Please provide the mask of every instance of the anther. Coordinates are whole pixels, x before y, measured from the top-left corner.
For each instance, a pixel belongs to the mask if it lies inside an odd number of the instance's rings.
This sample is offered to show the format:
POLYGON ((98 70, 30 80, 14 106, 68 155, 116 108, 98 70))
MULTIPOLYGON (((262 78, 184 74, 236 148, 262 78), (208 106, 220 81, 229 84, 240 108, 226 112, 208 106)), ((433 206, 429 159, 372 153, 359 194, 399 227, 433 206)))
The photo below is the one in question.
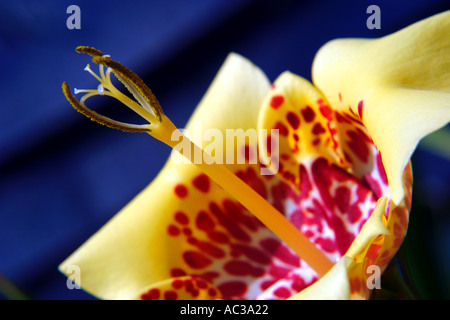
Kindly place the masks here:
POLYGON ((79 46, 76 48, 76 52, 81 53, 85 53, 93 57, 99 56, 103 56, 104 55, 102 51, 99 50, 92 47, 84 46, 79 46))
POLYGON ((92 59, 93 63, 94 62, 105 66, 112 69, 113 72, 116 76, 127 88, 139 102, 143 102, 140 104, 148 111, 152 111, 158 118, 160 122, 162 119, 163 111, 158 101, 155 96, 152 92, 150 88, 144 83, 142 79, 138 77, 135 73, 122 65, 120 63, 113 60, 108 56, 97 56, 92 59), (145 102, 140 99, 141 97, 145 99, 145 102))

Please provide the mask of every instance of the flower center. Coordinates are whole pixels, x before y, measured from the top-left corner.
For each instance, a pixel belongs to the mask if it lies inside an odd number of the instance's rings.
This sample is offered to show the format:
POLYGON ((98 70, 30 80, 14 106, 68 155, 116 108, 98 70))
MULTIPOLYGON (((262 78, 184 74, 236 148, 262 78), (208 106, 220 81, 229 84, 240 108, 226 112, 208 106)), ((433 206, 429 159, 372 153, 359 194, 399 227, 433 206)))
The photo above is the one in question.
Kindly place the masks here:
MULTIPOLYGON (((85 93, 79 101, 73 96, 67 84, 63 82, 63 92, 74 108, 92 120, 112 128, 130 132, 146 132, 173 148, 180 142, 171 140, 172 133, 178 129, 163 112, 156 98, 151 91, 137 75, 97 49, 86 47, 78 47, 76 51, 91 55, 94 62, 99 64, 99 76, 94 73, 88 65, 85 70, 92 74, 100 83, 96 89, 81 90, 75 89, 74 94, 85 93), (107 95, 117 99, 150 123, 145 125, 138 125, 120 122, 101 115, 87 108, 84 103, 88 98, 97 95, 107 95), (111 72, 121 81, 136 100, 135 101, 125 95, 115 88, 110 79, 111 72)), ((288 220, 276 209, 247 184, 235 175, 225 165, 216 163, 209 153, 204 151, 181 133, 179 134, 189 143, 194 150, 193 155, 199 152, 203 155, 204 161, 195 164, 214 181, 245 207, 283 241, 302 259, 322 277, 334 264, 288 220)), ((188 159, 193 163, 193 159, 188 159)))

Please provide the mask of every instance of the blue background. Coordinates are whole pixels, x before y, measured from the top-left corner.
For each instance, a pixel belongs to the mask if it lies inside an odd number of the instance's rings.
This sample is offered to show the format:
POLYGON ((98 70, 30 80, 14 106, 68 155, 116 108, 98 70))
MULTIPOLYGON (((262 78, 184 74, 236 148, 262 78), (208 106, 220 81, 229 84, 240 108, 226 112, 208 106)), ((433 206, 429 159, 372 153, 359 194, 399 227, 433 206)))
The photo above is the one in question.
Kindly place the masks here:
MULTIPOLYGON (((73 51, 79 45, 93 46, 109 54, 141 76, 157 96, 166 113, 176 125, 183 127, 228 53, 234 51, 247 57, 262 69, 272 81, 283 71, 288 70, 309 79, 312 61, 316 52, 325 42, 338 37, 378 37, 391 33, 429 16, 450 9, 448 0, 369 1, 307 1, 207 0, 185 1, 31 1, 1 1, 0 6, 0 273, 11 280, 33 299, 93 299, 81 290, 67 290, 65 277, 57 271, 57 266, 80 245, 103 225, 153 179, 169 155, 169 149, 146 134, 125 134, 93 123, 74 111, 62 95, 61 83, 66 80, 72 88, 95 88, 98 84, 82 69, 90 59, 73 51), (381 30, 370 30, 366 28, 367 6, 375 4, 381 8, 381 30), (81 10, 81 30, 69 30, 66 26, 67 6, 77 4, 81 10)), ((420 147, 413 157, 415 179, 414 204, 407 238, 402 250, 420 298, 449 298, 450 276, 450 231, 448 214, 450 178, 449 159, 420 147)), ((126 121, 140 122, 135 116, 125 112, 109 99, 93 99, 95 107, 101 113, 126 121)))

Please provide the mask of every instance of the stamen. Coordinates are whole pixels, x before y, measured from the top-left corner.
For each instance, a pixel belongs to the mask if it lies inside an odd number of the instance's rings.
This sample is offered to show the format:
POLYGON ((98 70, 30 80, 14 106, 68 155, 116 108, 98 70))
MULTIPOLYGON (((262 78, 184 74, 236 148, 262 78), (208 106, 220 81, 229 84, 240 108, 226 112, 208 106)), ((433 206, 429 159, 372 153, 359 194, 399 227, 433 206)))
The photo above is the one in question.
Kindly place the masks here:
MULTIPOLYGON (((87 65, 86 70, 95 76, 100 83, 96 90, 81 90, 75 89, 75 94, 82 92, 86 93, 79 101, 72 95, 67 84, 63 83, 63 92, 74 108, 92 120, 111 128, 129 132, 146 132, 173 148, 178 144, 180 140, 172 141, 172 133, 178 130, 168 117, 164 115, 162 108, 152 92, 136 74, 96 49, 89 47, 78 47, 77 52, 87 53, 93 57, 92 61, 100 65, 100 78, 87 65), (116 98, 151 123, 147 125, 136 125, 119 122, 103 116, 89 109, 84 105, 84 101, 93 95, 106 95, 116 98), (110 77, 111 72, 122 82, 138 103, 123 94, 112 85, 110 77), (102 67, 107 66, 106 73, 102 67)), ((239 178, 224 165, 215 163, 213 158, 181 133, 179 134, 191 144, 195 151, 192 155, 202 152, 204 161, 196 165, 214 181, 245 207, 270 229, 283 241, 302 259, 322 277, 334 264, 288 220, 268 202, 249 186, 239 178)), ((193 159, 187 158, 193 163, 193 159)))
POLYGON ((112 69, 114 73, 117 77, 130 91, 135 98, 139 96, 145 100, 148 104, 148 106, 158 118, 160 122, 162 119, 163 111, 158 101, 152 92, 143 81, 132 71, 123 66, 119 63, 106 56, 101 57, 97 56, 91 60, 96 63, 101 64, 112 69), (136 94, 136 89, 139 94, 136 94), (135 89, 134 91, 131 88, 135 89))
POLYGON ((100 82, 102 82, 102 79, 90 69, 90 65, 88 63, 87 66, 83 69, 88 72, 93 76, 100 82))
MULTIPOLYGON (((101 115, 92 110, 88 109, 83 103, 78 101, 72 94, 68 85, 64 82, 62 86, 63 92, 67 99, 75 109, 93 121, 106 126, 113 129, 117 129, 126 132, 150 132, 151 130, 149 125, 134 125, 117 121, 101 115)), ((89 95, 94 95, 91 93, 89 93, 82 98, 84 98, 89 95)), ((86 91, 90 91, 88 90, 80 90, 77 92, 86 91)))

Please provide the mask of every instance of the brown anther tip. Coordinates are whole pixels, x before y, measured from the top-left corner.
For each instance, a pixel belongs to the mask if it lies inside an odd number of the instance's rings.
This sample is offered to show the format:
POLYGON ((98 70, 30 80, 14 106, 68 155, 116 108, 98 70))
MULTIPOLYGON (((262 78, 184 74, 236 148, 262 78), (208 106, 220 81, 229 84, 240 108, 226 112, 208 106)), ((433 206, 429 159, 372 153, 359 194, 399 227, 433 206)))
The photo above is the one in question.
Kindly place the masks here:
POLYGON ((107 56, 95 56, 92 60, 94 63, 101 64, 112 69, 128 79, 129 79, 135 83, 143 84, 143 82, 135 73, 118 62, 114 60, 107 56))
POLYGON ((73 100, 76 100, 74 96, 73 96, 67 83, 65 82, 63 82, 62 85, 62 89, 64 94, 66 98, 69 102, 73 103, 73 100))
POLYGON ((87 46, 78 46, 75 50, 76 52, 81 53, 85 53, 93 57, 102 56, 105 54, 101 51, 95 48, 87 46))

